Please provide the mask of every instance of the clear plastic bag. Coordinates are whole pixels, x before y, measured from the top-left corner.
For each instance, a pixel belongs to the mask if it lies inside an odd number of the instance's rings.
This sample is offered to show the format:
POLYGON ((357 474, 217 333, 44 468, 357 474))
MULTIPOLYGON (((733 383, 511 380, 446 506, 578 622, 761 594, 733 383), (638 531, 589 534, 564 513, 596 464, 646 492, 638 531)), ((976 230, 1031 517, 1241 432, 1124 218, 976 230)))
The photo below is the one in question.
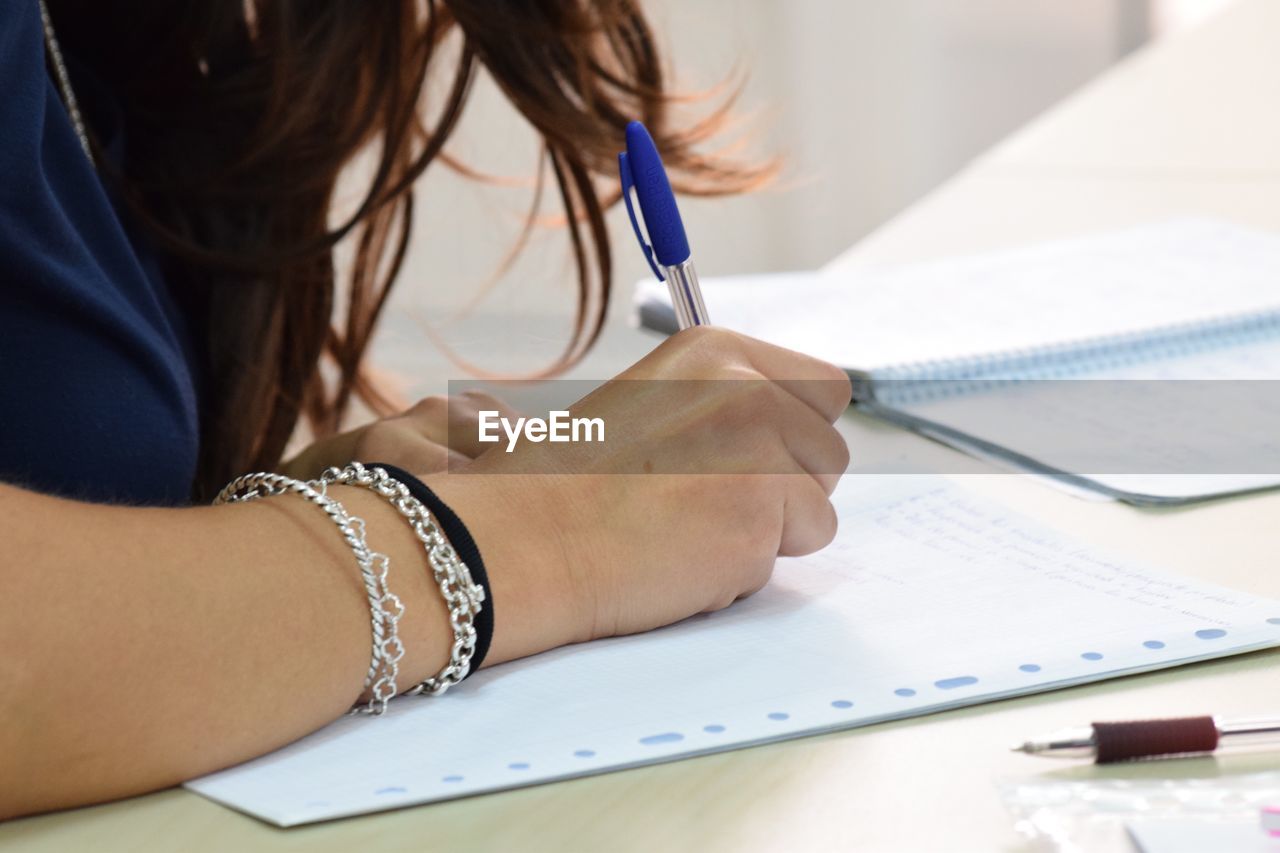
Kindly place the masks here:
POLYGON ((1042 849, 1070 853, 1092 853, 1135 850, 1126 833, 1126 825, 1134 820, 1166 818, 1212 822, 1258 821, 1261 807, 1280 803, 1280 771, 1201 778, 1158 779, 1026 780, 1008 781, 1001 785, 1002 800, 1015 818, 1015 829, 1042 849))

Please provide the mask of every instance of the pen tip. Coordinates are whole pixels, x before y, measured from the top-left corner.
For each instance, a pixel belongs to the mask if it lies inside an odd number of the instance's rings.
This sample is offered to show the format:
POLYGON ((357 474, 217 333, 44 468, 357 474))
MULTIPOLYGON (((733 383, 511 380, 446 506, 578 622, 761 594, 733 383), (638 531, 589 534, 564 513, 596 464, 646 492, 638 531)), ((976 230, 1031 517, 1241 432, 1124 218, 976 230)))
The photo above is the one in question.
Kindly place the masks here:
POLYGON ((1019 744, 1011 745, 1009 750, 1012 752, 1027 753, 1031 753, 1030 744, 1024 742, 1019 744))

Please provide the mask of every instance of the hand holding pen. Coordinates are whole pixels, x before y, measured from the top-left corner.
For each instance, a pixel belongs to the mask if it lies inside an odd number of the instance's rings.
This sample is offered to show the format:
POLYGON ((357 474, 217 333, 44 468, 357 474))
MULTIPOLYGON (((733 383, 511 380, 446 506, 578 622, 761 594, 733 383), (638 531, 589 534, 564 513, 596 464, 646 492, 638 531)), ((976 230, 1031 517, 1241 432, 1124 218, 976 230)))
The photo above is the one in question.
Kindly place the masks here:
MULTIPOLYGON (((836 366, 722 329, 707 327, 670 337, 634 365, 571 406, 572 415, 605 424, 605 441, 563 444, 523 442, 512 451, 480 453, 466 464, 466 475, 432 480, 485 546, 493 577, 509 577, 520 595, 498 589, 494 598, 507 600, 489 659, 503 660, 585 640, 644 631, 728 605, 760 588, 768 579, 777 557, 809 554, 829 544, 838 524, 829 496, 848 464, 848 447, 832 424, 845 409, 850 393, 848 377, 836 366), (690 572, 688 553, 698 553, 697 571, 690 572)), ((656 249, 645 252, 683 281, 681 293, 696 293, 696 282, 669 182, 650 173, 663 167, 644 128, 634 124, 629 135, 635 165, 646 164, 650 178, 635 190, 653 230, 656 249)), ((685 325, 705 324, 706 314, 698 297, 685 325)))

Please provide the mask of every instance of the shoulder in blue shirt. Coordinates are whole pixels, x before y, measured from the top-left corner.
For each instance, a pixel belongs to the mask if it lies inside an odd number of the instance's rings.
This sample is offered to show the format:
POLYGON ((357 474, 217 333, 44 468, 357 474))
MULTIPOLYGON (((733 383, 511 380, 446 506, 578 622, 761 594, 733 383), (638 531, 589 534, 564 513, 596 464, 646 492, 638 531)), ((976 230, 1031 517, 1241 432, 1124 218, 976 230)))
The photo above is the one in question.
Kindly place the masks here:
MULTIPOLYGON (((0 156, 0 481, 79 499, 146 504, 174 504, 189 501, 199 447, 198 409, 183 319, 165 287, 157 261, 127 227, 79 143, 59 93, 47 69, 38 0, 11 0, 0 5, 0 156)), ((123 144, 116 130, 94 126, 107 147, 123 144)))

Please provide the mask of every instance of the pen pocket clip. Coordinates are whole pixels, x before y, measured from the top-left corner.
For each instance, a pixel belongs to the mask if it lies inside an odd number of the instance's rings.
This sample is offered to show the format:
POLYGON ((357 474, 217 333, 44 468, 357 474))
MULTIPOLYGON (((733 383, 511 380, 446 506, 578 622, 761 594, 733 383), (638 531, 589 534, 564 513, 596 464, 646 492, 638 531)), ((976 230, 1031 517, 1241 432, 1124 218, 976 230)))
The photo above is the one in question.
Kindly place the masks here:
POLYGON ((622 152, 618 156, 623 199, 633 230, 646 259, 650 267, 659 281, 666 281, 665 277, 656 262, 654 251, 641 224, 641 218, 637 216, 632 199, 635 185, 632 171, 626 153, 622 152))

